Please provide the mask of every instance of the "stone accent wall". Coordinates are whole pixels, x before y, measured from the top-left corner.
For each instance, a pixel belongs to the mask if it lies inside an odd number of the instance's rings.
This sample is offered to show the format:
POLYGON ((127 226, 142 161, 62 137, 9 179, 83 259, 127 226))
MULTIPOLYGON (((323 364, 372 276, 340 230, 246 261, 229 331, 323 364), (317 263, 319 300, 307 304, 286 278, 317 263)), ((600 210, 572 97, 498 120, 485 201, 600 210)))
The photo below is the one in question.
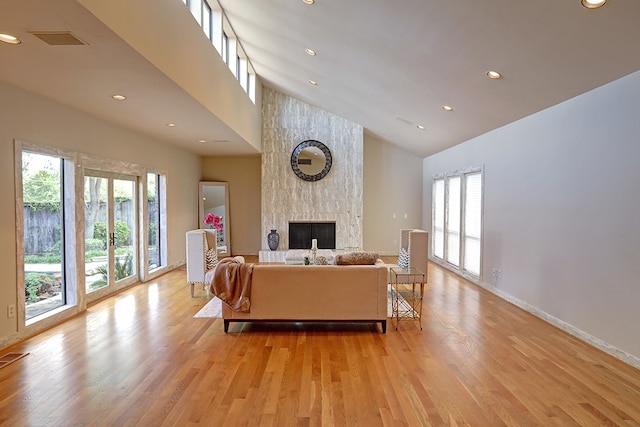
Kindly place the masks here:
POLYGON ((336 221, 336 247, 340 249, 350 247, 362 247, 363 173, 363 127, 296 99, 265 87, 263 94, 262 165, 262 249, 268 248, 267 235, 271 229, 276 229, 280 235, 279 250, 287 250, 289 221, 336 221), (296 176, 290 166, 291 153, 299 143, 311 139, 317 140, 325 144, 331 151, 333 158, 332 168, 326 177, 316 182, 306 182, 296 176))

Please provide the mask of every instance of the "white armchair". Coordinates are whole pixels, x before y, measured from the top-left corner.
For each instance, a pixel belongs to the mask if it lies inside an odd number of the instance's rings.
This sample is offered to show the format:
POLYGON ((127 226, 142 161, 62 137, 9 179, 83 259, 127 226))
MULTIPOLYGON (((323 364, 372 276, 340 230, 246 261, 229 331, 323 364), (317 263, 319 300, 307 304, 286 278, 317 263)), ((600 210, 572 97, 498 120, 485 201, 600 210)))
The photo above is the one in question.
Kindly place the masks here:
POLYGON ((194 284, 202 284, 204 290, 205 284, 205 277, 207 270, 206 253, 208 249, 217 247, 217 233, 215 229, 199 229, 186 232, 186 259, 187 281, 191 286, 191 297, 194 297, 194 284))
POLYGON ((429 250, 428 239, 428 232, 420 229, 401 229, 400 242, 400 249, 406 250, 409 256, 409 262, 408 266, 417 268, 425 274, 425 279, 426 281, 428 270, 428 254, 429 250))

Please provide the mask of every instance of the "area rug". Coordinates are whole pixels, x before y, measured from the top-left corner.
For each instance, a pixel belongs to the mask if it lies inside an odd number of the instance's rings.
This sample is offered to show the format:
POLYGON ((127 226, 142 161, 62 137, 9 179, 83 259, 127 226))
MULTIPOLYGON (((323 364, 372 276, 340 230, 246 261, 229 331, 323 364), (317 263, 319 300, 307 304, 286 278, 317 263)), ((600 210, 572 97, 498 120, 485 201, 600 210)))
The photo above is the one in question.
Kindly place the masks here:
POLYGON ((214 296, 207 304, 194 315, 194 318, 222 318, 222 303, 220 299, 214 296))
MULTIPOLYGON (((220 318, 222 317, 221 313, 222 309, 221 304, 223 303, 218 298, 214 296, 207 304, 194 315, 194 318, 220 318)), ((388 297, 388 317, 392 317, 392 308, 391 301, 392 301, 390 288, 389 290, 388 297)))

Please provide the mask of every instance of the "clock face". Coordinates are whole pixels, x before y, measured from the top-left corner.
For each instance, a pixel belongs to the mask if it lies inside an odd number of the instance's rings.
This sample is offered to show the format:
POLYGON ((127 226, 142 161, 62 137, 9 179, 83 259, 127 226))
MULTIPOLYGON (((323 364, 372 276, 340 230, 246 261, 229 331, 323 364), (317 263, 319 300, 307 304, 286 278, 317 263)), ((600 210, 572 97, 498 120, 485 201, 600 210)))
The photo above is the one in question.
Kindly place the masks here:
POLYGON ((300 178, 306 181, 317 181, 325 177, 330 171, 332 164, 332 156, 328 147, 324 144, 315 140, 306 140, 297 145, 293 151, 291 157, 291 166, 294 173, 300 178))

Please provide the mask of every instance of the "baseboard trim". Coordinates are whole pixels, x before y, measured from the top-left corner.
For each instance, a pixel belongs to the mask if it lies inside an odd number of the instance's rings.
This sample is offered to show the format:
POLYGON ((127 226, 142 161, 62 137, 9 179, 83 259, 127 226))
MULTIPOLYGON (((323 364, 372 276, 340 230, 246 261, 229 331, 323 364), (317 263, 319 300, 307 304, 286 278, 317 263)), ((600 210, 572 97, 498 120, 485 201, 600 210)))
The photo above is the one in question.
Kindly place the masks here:
POLYGON ((569 334, 634 367, 640 370, 640 358, 626 352, 586 332, 531 305, 489 284, 482 282, 473 282, 486 290, 512 304, 555 326, 569 334))

